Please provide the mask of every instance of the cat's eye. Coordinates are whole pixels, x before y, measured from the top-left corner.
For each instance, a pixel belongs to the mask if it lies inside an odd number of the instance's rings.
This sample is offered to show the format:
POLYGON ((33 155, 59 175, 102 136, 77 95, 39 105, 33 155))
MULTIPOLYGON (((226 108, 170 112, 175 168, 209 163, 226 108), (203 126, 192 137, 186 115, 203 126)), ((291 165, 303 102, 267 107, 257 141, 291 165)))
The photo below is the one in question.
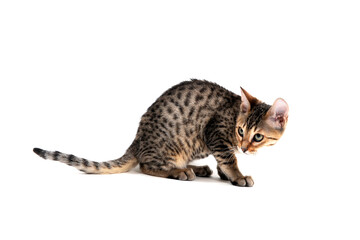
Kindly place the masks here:
POLYGON ((264 136, 263 135, 258 133, 259 134, 255 134, 253 140, 256 142, 261 142, 263 140, 264 136))
POLYGON ((238 131, 240 136, 243 137, 244 136, 244 132, 242 128, 239 128, 238 131))

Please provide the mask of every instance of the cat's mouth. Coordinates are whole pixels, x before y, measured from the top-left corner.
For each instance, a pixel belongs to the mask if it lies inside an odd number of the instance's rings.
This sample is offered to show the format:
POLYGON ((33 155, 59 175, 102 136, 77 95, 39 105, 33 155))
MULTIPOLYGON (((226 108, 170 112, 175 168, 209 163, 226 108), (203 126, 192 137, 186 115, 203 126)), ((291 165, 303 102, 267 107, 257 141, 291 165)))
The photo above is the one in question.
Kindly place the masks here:
POLYGON ((250 151, 242 152, 246 155, 256 155, 257 151, 255 150, 254 151, 250 151))
POLYGON ((249 150, 245 151, 245 152, 241 150, 241 147, 237 147, 236 150, 237 153, 241 153, 247 155, 256 155, 257 151, 258 150, 249 150))

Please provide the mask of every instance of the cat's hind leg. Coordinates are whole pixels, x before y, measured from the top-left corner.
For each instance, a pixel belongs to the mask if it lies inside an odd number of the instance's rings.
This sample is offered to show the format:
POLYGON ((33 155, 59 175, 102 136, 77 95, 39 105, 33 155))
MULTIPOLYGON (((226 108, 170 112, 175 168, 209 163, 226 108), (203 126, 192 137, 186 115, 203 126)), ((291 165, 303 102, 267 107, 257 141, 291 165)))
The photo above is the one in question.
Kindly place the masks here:
POLYGON ((197 177, 196 176, 192 168, 186 168, 182 169, 178 168, 170 168, 169 170, 169 166, 163 166, 150 163, 140 163, 140 168, 143 173, 146 174, 159 177, 169 178, 174 179, 186 181, 185 180, 191 181, 193 180, 197 177))

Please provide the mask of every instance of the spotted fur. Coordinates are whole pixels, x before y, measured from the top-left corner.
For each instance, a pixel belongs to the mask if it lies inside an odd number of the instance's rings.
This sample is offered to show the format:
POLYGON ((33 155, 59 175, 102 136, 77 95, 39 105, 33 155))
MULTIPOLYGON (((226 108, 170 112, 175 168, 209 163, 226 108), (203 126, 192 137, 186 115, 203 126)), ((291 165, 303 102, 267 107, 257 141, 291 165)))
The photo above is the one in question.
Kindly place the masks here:
POLYGON ((281 136, 286 126, 288 109, 285 101, 279 101, 280 111, 276 105, 271 106, 261 102, 242 89, 240 96, 216 84, 203 80, 192 79, 181 83, 169 89, 156 100, 148 109, 141 119, 136 136, 131 146, 121 158, 105 162, 97 162, 58 152, 53 152, 35 148, 34 152, 43 158, 63 162, 80 170, 87 173, 119 173, 128 171, 139 163, 142 172, 150 175, 185 180, 194 180, 195 176, 208 177, 213 173, 208 166, 198 166, 188 165, 191 161, 213 155, 217 161, 218 165, 217 170, 221 179, 228 180, 235 186, 252 186, 254 182, 251 177, 243 176, 238 169, 235 153, 240 147, 243 151, 246 144, 246 151, 252 152, 262 146, 274 144, 281 136), (260 131, 266 138, 261 145, 256 144, 250 139, 260 131), (244 128, 244 136, 239 136, 239 128, 244 128))
POLYGON ((249 114, 246 120, 244 127, 248 128, 246 129, 251 129, 257 126, 259 126, 258 125, 264 117, 267 112, 270 108, 271 106, 265 103, 260 103, 256 105, 255 105, 252 110, 249 114))

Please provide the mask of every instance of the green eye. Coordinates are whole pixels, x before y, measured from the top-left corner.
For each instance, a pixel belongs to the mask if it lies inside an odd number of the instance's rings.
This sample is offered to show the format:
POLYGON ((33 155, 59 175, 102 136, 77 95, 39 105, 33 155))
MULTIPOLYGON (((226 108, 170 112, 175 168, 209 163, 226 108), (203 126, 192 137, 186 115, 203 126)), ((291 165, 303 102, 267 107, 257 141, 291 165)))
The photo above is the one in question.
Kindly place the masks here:
POLYGON ((264 136, 261 134, 255 134, 253 140, 256 142, 261 142, 263 140, 264 136))
POLYGON ((244 132, 242 128, 239 128, 238 131, 240 136, 243 137, 244 136, 244 132))

